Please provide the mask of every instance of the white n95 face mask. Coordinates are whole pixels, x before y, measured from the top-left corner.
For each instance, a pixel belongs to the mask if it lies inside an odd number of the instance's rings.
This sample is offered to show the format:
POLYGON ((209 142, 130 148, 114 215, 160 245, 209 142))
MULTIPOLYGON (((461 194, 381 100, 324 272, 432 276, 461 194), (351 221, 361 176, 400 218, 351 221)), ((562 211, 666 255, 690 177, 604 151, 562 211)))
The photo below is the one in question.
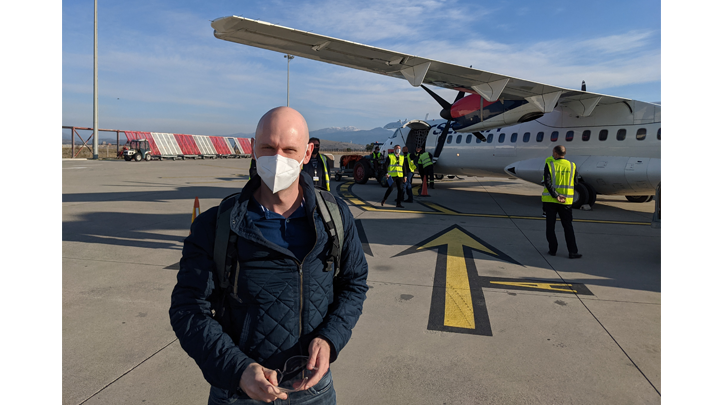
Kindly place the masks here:
POLYGON ((291 186, 299 176, 301 169, 301 164, 296 160, 279 155, 272 156, 263 156, 259 158, 256 157, 257 169, 257 173, 272 192, 274 194, 291 186))

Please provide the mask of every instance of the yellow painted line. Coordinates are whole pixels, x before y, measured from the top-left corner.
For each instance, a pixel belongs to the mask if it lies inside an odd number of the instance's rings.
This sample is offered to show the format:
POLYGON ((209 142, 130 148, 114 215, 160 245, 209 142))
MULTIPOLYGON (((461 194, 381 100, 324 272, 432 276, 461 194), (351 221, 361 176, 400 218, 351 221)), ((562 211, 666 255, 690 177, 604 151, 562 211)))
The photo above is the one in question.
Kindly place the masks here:
MULTIPOLYGON (((416 197, 416 202, 435 211, 402 210, 398 210, 379 208, 372 204, 361 199, 350 192, 349 187, 355 182, 349 182, 344 184, 340 187, 341 195, 344 199, 359 208, 367 211, 380 212, 390 212, 408 214, 450 215, 455 216, 486 218, 513 219, 538 220, 544 220, 547 218, 540 216, 523 216, 507 215, 487 214, 467 213, 457 212, 427 201, 421 201, 416 197)), ((573 218, 573 222, 608 224, 633 225, 639 225, 650 226, 651 222, 616 221, 602 220, 580 219, 573 218)))
POLYGON ((491 284, 506 285, 518 287, 523 287, 556 291, 571 292, 576 293, 577 291, 570 288, 573 285, 569 284, 535 283, 525 282, 506 282, 490 281, 491 284))

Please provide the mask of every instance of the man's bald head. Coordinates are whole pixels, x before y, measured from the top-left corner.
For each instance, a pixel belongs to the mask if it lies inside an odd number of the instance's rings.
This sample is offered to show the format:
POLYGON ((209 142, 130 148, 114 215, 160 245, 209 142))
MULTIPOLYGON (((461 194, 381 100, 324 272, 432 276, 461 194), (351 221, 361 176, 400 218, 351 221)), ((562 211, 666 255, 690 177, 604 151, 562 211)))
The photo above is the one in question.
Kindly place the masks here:
POLYGON ((553 152, 559 157, 564 157, 566 153, 566 148, 562 145, 558 145, 553 148, 553 152))
POLYGON ((253 141, 253 149, 256 157, 267 156, 278 154, 300 161, 302 163, 307 163, 305 157, 309 158, 310 154, 308 149, 309 135, 307 124, 303 116, 297 111, 289 107, 275 107, 264 114, 258 123, 253 141))
POLYGON ((292 108, 283 106, 274 108, 263 115, 257 126, 255 134, 256 142, 258 138, 272 134, 280 134, 284 136, 300 136, 306 145, 310 137, 306 121, 300 113, 292 108))

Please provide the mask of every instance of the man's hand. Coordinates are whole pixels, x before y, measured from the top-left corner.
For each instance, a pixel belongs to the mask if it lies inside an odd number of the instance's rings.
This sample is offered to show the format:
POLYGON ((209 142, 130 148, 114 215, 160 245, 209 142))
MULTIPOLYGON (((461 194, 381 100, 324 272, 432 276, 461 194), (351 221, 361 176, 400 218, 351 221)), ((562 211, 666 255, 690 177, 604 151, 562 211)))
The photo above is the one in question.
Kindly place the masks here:
POLYGON ((267 402, 271 402, 278 398, 283 400, 287 399, 287 394, 279 391, 275 388, 278 384, 277 377, 277 373, 273 370, 262 367, 259 363, 253 363, 246 368, 241 377, 240 383, 240 387, 250 398, 261 401, 267 402))
POLYGON ((404 177, 403 180, 404 183, 408 182, 407 181, 407 177, 404 177))
POLYGON ((566 197, 562 195, 558 195, 557 200, 561 203, 565 203, 566 201, 566 197))
POLYGON ((322 377, 326 374, 329 369, 331 351, 329 343, 324 339, 319 337, 312 340, 309 346, 309 356, 307 368, 310 370, 314 370, 314 375, 297 389, 301 390, 305 390, 313 386, 319 382, 322 377))

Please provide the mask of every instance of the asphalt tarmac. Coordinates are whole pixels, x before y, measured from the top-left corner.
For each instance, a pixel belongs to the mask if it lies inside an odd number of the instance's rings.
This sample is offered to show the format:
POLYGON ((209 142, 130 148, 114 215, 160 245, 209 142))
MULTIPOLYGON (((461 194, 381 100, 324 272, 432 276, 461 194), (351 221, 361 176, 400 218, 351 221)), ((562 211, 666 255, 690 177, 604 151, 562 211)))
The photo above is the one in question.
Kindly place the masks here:
MULTIPOLYGON (((543 188, 517 179, 487 178, 442 179, 424 196, 395 209, 393 193, 384 207, 379 204, 385 190, 373 180, 361 186, 347 177, 338 182, 331 178, 332 192, 346 199, 358 223, 369 267, 367 300, 350 342, 331 366, 339 404, 659 404, 661 400, 661 230, 650 227, 654 203, 629 203, 621 196, 599 196, 592 211, 574 210, 574 227, 582 259, 568 259, 560 221, 555 228, 560 244, 556 257, 548 255, 540 195, 543 188)), ((194 200, 198 196, 201 212, 219 203, 222 198, 239 190, 247 180, 249 158, 144 162, 69 160, 62 161, 62 404, 206 404, 209 386, 192 359, 182 350, 169 323, 168 310, 184 239, 188 235, 194 200)))

